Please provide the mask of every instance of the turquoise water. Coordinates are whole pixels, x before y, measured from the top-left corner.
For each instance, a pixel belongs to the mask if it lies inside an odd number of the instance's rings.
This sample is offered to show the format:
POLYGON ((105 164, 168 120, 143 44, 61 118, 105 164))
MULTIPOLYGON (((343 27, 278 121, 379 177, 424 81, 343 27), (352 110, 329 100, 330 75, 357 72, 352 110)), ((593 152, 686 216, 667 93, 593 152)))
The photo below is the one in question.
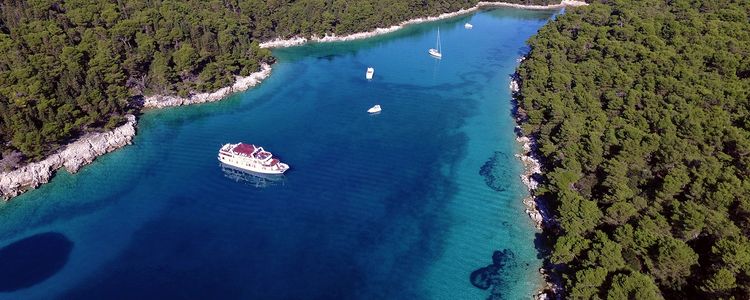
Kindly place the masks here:
POLYGON ((141 118, 134 144, 98 159, 74 176, 61 171, 52 182, 13 200, 0 209, 0 246, 16 243, 0 252, 0 257, 31 253, 48 258, 9 266, 0 262, 0 274, 12 270, 20 279, 0 287, 1 298, 234 298, 257 299, 483 299, 493 294, 506 299, 527 298, 540 283, 536 270, 542 265, 534 245, 535 231, 520 202, 526 193, 518 178, 522 166, 514 156, 519 146, 515 143, 508 83, 525 43, 555 13, 500 9, 433 23, 410 26, 395 33, 362 41, 304 46, 274 51, 279 60, 269 78, 256 88, 217 103, 146 112, 141 118), (225 173, 215 159, 220 144, 239 141, 262 145, 293 167, 283 178, 257 178, 225 173), (478 289, 471 281, 471 273, 491 265, 494 251, 504 250, 503 265, 489 289, 478 289), (441 33, 444 58, 440 61, 430 58, 425 51, 434 45, 438 27, 441 33), (374 104, 381 104, 384 112, 371 116, 365 111, 374 104), (363 78, 367 66, 375 67, 375 79, 369 82, 363 78), (475 26, 471 31, 462 27, 468 20, 475 26))

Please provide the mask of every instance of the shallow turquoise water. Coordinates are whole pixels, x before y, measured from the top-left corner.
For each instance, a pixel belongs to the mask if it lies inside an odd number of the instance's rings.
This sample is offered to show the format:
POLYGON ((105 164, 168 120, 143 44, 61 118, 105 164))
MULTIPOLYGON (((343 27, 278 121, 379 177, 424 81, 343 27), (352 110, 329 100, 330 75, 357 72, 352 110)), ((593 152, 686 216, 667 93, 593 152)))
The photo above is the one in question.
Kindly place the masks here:
MULTIPOLYGON (((518 178, 522 166, 517 162, 508 82, 518 57, 525 51, 524 42, 555 13, 500 9, 437 22, 412 26, 392 34, 355 42, 312 45, 274 51, 279 60, 270 78, 256 88, 217 103, 148 112, 141 118, 135 144, 102 157, 74 176, 61 171, 51 183, 13 200, 0 209, 0 247, 39 233, 58 232, 72 243, 69 254, 49 256, 68 258, 60 269, 30 285, 0 292, 2 298, 246 298, 256 299, 345 298, 382 299, 483 299, 491 292, 473 286, 469 274, 492 263, 493 251, 506 249, 510 252, 495 291, 507 299, 527 298, 539 284, 533 225, 524 214, 521 200, 526 192, 518 178), (264 146, 293 167, 282 180, 254 179, 249 183, 225 176, 215 157, 221 143, 243 141, 264 146), (434 45, 437 28, 441 33, 444 58, 440 62, 429 57, 425 51, 434 45), (375 67, 375 79, 369 82, 363 78, 367 66, 375 67), (384 112, 369 116, 365 110, 378 102, 384 112), (475 26, 471 31, 462 27, 468 20, 475 26)), ((50 246, 46 251, 60 254, 68 244, 49 234, 63 250, 50 246)), ((45 269, 41 263, 29 262, 30 268, 45 269)))

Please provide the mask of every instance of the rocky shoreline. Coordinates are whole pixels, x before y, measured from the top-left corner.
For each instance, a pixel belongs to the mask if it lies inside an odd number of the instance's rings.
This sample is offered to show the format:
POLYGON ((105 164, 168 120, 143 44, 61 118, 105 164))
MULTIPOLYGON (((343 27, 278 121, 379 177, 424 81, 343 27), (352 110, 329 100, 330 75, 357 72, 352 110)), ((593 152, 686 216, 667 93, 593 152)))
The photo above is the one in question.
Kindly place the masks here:
MULTIPOLYGON (((521 180, 528 189, 529 196, 523 199, 525 207, 525 211, 536 224, 536 228, 542 231, 551 229, 556 225, 548 205, 544 198, 536 194, 542 172, 540 158, 538 154, 537 141, 533 136, 523 132, 520 124, 524 122, 524 118, 518 111, 519 106, 517 98, 520 91, 519 77, 515 73, 511 78, 511 82, 509 87, 512 93, 513 111, 516 123, 519 124, 515 128, 516 136, 516 141, 522 145, 522 152, 514 155, 520 159, 524 167, 523 173, 520 176, 521 180)), ((549 267, 545 261, 545 265, 538 271, 545 281, 545 285, 538 290, 533 297, 538 300, 547 299, 562 299, 562 283, 561 279, 551 274, 549 267)), ((522 57, 517 61, 521 62, 526 58, 522 57)))
POLYGON ((367 32, 361 32, 342 36, 338 36, 334 34, 328 35, 321 37, 314 35, 310 38, 300 37, 296 37, 285 39, 278 38, 260 44, 260 48, 282 48, 302 45, 311 42, 317 42, 321 43, 328 42, 335 42, 348 41, 368 38, 396 31, 407 25, 433 21, 454 17, 477 10, 477 7, 473 7, 468 9, 462 9, 456 12, 446 13, 433 17, 417 18, 405 21, 399 24, 385 28, 377 28, 367 32))
POLYGON ((429 17, 417 18, 405 21, 399 24, 385 28, 377 28, 367 32, 363 32, 340 36, 333 34, 321 37, 314 35, 309 38, 296 36, 288 39, 277 38, 260 44, 260 48, 282 48, 302 45, 311 42, 319 43, 348 41, 368 38, 396 31, 408 25, 423 23, 450 18, 476 11, 483 8, 494 7, 510 7, 524 9, 544 10, 578 6, 584 6, 589 4, 582 1, 568 0, 562 0, 560 4, 550 5, 526 5, 502 2, 479 2, 473 7, 454 12, 446 13, 433 17, 429 17))
POLYGON ((149 109, 152 108, 160 108, 180 106, 194 104, 218 101, 234 93, 244 91, 258 84, 271 74, 271 66, 265 63, 261 65, 261 70, 245 77, 237 76, 235 83, 231 86, 224 87, 210 93, 206 93, 192 94, 187 97, 156 95, 145 97, 143 103, 143 108, 149 109))
MULTIPOLYGON (((531 136, 524 133, 520 125, 524 121, 524 117, 519 114, 519 106, 517 98, 520 91, 520 87, 518 75, 514 74, 511 78, 509 86, 512 96, 513 108, 513 112, 517 126, 515 125, 516 141, 522 145, 522 152, 514 155, 520 159, 524 167, 524 171, 520 176, 521 180, 528 189, 529 195, 523 201, 526 207, 525 211, 536 224, 537 230, 542 230, 547 226, 551 219, 549 212, 546 207, 544 201, 534 194, 539 184, 539 179, 542 175, 540 159, 537 154, 537 141, 531 136)), ((517 60, 520 64, 526 57, 522 57, 517 60)))
POLYGON ((479 2, 476 6, 483 7, 490 7, 494 6, 509 7, 524 9, 540 10, 555 9, 559 9, 567 7, 585 6, 589 4, 584 1, 570 0, 562 0, 559 4, 549 5, 529 5, 512 3, 502 2, 479 2))
POLYGON ((132 115, 126 115, 127 122, 111 131, 107 132, 89 134, 68 145, 63 149, 39 162, 30 163, 18 169, 3 173, 0 179, 0 195, 4 200, 8 200, 40 185, 48 182, 59 168, 64 167, 69 173, 76 173, 81 167, 90 163, 97 157, 129 144, 136 133, 136 118, 132 115))

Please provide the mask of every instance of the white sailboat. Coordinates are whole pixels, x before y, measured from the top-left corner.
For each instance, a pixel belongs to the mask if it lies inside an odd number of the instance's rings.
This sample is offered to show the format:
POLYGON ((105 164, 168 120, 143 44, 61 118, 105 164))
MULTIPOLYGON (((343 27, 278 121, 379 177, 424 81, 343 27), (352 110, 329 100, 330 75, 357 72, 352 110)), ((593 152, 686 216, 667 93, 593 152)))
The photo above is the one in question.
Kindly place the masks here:
POLYGON ((437 44, 436 48, 432 48, 428 50, 428 53, 432 56, 436 58, 441 59, 442 58, 441 49, 440 36, 439 27, 438 29, 437 40, 437 44))
POLYGON ((469 23, 465 23, 464 26, 466 29, 472 29, 473 27, 473 25, 469 23))
POLYGON ((373 78, 374 72, 374 68, 370 67, 368 67, 366 73, 366 79, 371 80, 373 78))

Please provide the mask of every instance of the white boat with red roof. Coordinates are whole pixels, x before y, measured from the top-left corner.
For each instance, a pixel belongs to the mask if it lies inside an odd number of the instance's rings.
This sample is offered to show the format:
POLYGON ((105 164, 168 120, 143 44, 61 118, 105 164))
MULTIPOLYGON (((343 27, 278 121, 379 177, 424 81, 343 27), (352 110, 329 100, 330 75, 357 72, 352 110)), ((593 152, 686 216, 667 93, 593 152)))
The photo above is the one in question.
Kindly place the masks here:
POLYGON ((252 144, 238 143, 234 144, 226 144, 222 146, 218 154, 218 160, 222 163, 248 171, 266 174, 282 174, 289 169, 288 165, 273 157, 272 153, 252 144))

